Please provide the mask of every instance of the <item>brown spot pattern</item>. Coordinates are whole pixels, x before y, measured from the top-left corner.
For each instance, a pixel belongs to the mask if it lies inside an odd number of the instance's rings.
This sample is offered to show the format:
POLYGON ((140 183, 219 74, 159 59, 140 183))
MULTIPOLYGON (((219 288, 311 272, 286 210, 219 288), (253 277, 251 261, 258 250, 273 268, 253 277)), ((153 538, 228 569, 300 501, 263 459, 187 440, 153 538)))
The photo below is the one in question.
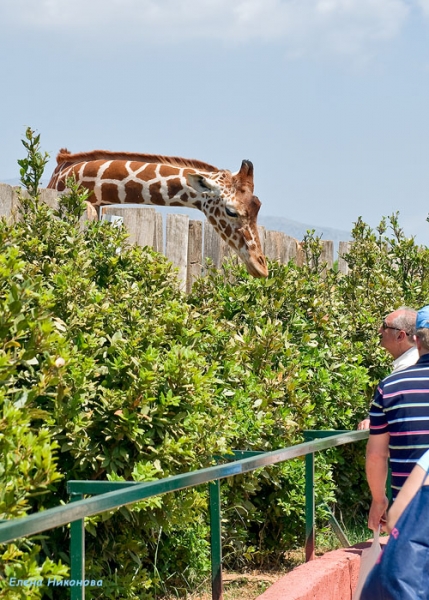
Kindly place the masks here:
MULTIPOLYGON (((98 160, 100 161, 93 161, 89 162, 84 165, 83 174, 83 178, 88 178, 97 177, 100 167, 105 164, 105 161, 104 161, 98 160)), ((74 169, 76 173, 80 165, 76 165, 74 169)))
POLYGON ((83 180, 82 184, 87 190, 94 191, 95 186, 95 182, 93 181, 86 182, 84 181, 83 180))
POLYGON ((183 187, 179 178, 175 178, 167 181, 168 198, 170 199, 174 197, 180 193, 182 191, 183 187))
POLYGON ((242 234, 247 241, 251 241, 252 240, 252 236, 250 232, 246 229, 243 228, 241 231, 242 231, 242 234))
POLYGON ((161 182, 157 182, 150 185, 149 190, 151 198, 151 203, 157 205, 161 205, 159 206, 165 205, 165 201, 162 196, 161 191, 161 182))
POLYGON ((159 168, 159 173, 161 177, 168 177, 178 175, 178 169, 173 167, 169 165, 161 165, 160 170, 159 168))
MULTIPOLYGON (((141 172, 136 175, 137 178, 142 180, 144 181, 148 181, 155 178, 156 176, 156 164, 148 164, 141 172)), ((137 170, 140 166, 141 168, 141 164, 137 163, 131 163, 131 166, 132 170, 137 170)))
POLYGON ((125 203, 144 203, 144 199, 142 194, 143 184, 135 181, 128 181, 124 187, 126 194, 125 203))
POLYGON ((101 186, 101 196, 102 202, 115 203, 120 203, 118 192, 118 186, 114 184, 108 183, 103 183, 101 186))
POLYGON ((110 179, 122 181, 124 179, 128 177, 128 172, 125 165, 126 163, 123 161, 113 161, 109 166, 104 172, 101 179, 110 179))

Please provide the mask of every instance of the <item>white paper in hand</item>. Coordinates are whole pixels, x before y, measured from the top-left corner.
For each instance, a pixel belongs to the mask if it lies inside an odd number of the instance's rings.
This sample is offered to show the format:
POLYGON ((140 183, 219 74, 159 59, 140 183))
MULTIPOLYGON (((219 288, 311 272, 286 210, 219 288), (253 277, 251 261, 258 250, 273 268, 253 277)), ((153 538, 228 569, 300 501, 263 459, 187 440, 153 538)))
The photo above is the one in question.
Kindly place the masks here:
POLYGON ((374 533, 374 538, 370 547, 363 550, 361 556, 359 574, 357 585, 352 600, 359 600, 360 598, 362 589, 369 573, 377 561, 381 552, 381 547, 379 541, 379 528, 374 533))

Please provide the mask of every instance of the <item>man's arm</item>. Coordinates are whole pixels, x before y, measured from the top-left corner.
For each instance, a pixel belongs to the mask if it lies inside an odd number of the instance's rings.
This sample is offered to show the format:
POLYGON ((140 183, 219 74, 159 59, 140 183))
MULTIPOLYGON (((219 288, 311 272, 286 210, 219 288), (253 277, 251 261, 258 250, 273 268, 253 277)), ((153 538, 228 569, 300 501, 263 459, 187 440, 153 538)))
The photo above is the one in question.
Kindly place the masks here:
MULTIPOLYGON (((411 500, 420 488, 424 479, 425 471, 422 467, 417 464, 413 469, 411 473, 407 478, 404 484, 398 494, 388 513, 387 524, 387 531, 390 533, 399 518, 411 500)), ((429 485, 429 478, 425 478, 425 485, 429 485)))
POLYGON ((382 519, 385 520, 386 511, 388 506, 388 500, 386 494, 386 484, 388 469, 389 443, 390 433, 384 433, 377 435, 370 435, 367 446, 366 457, 366 474, 372 497, 372 502, 369 514, 368 523, 368 527, 373 530, 377 530, 382 519))

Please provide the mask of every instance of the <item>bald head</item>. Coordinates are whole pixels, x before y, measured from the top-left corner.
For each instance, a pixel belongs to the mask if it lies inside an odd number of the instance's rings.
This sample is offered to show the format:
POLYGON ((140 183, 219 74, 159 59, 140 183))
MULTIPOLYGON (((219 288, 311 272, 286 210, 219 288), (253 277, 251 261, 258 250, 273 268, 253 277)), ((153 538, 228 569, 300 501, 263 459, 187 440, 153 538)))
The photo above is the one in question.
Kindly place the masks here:
POLYGON ((416 331, 415 327, 417 312, 413 309, 406 307, 401 307, 386 316, 379 330, 380 338, 380 345, 386 349, 395 360, 411 348, 415 346, 414 336, 416 331))

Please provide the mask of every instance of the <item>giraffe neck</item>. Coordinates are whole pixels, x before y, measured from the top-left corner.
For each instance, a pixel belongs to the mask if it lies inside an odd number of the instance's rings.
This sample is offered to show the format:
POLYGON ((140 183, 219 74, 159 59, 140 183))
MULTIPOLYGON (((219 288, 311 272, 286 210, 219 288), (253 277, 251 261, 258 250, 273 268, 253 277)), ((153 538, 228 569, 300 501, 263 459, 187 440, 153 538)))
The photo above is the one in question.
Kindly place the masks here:
MULTIPOLYGON (((55 174, 48 186, 61 190, 65 188, 65 180, 74 174, 78 182, 86 188, 92 191, 94 195, 89 199, 94 205, 123 204, 145 204, 161 206, 180 206, 194 208, 206 212, 207 194, 200 193, 188 184, 187 175, 197 172, 194 168, 174 166, 168 164, 148 163, 126 160, 99 160, 72 164, 64 163, 58 166, 57 176, 55 181, 55 174)), ((211 179, 219 177, 219 172, 210 173, 211 179)))

